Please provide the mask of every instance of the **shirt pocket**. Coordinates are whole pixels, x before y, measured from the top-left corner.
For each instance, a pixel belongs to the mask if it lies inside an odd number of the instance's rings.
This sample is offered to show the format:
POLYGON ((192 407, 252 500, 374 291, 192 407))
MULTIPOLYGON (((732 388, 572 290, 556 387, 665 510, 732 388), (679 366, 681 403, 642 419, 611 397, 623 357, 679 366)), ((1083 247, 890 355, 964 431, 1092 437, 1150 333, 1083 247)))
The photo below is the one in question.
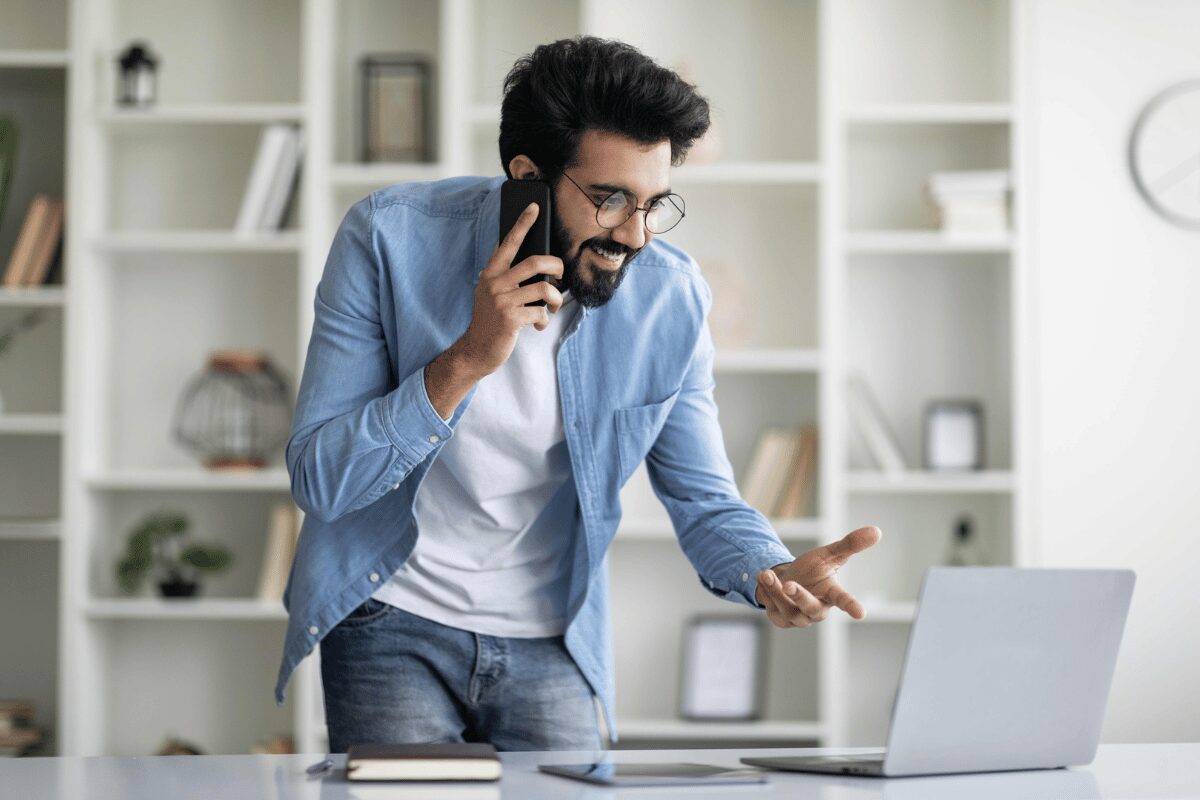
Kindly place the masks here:
POLYGON ((645 458, 662 428, 678 394, 678 390, 659 402, 638 406, 617 409, 613 412, 617 443, 619 478, 619 485, 623 485, 645 458))

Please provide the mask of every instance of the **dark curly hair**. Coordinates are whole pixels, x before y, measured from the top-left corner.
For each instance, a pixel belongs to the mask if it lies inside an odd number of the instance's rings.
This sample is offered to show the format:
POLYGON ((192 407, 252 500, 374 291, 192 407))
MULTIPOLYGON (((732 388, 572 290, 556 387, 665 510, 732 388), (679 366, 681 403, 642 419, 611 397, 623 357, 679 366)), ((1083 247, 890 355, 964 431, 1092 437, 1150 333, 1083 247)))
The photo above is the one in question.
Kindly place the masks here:
POLYGON ((681 164, 690 148, 710 126, 709 104, 691 84, 626 43, 583 35, 538 46, 533 52, 519 59, 505 78, 499 140, 500 158, 509 178, 509 164, 517 155, 526 154, 549 179, 574 163, 582 135, 590 128, 623 135, 645 145, 670 140, 672 165, 681 164))

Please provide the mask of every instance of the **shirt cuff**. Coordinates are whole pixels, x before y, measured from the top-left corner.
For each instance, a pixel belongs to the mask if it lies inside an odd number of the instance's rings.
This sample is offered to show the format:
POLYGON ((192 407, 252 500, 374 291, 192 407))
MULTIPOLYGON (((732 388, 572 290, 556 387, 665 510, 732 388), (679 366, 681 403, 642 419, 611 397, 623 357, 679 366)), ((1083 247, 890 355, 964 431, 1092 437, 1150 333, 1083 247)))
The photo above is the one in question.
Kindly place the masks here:
POLYGON ((762 609, 766 607, 756 602, 757 574, 761 571, 783 563, 790 563, 794 558, 789 551, 781 547, 772 547, 748 552, 737 564, 731 574, 725 576, 724 582, 720 578, 700 579, 703 586, 716 596, 736 602, 740 602, 753 608, 762 609))
POLYGON ((410 375, 390 394, 384 427, 393 443, 410 458, 412 463, 418 463, 453 434, 452 420, 444 420, 433 407, 427 395, 423 367, 410 375))

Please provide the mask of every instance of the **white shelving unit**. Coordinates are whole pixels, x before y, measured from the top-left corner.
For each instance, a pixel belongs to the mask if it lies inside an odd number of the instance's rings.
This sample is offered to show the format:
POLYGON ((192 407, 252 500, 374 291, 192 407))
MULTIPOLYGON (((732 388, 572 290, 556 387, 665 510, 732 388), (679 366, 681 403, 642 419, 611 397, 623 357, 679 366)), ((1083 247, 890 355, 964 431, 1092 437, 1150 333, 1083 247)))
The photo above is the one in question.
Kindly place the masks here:
MULTIPOLYGON (((302 663, 281 709, 271 697, 284 629, 282 608, 252 599, 270 505, 289 496, 282 459, 255 475, 208 474, 171 441, 170 416, 183 386, 212 349, 238 347, 263 349, 298 383, 312 320, 312 301, 334 231, 346 209, 366 193, 394 183, 501 171, 496 145, 501 80, 514 59, 542 42, 583 33, 623 39, 689 76, 711 100, 721 149, 716 159, 676 169, 672 185, 689 199, 689 219, 669 237, 696 257, 714 290, 717 396, 728 454, 740 479, 763 427, 817 422, 822 440, 812 517, 773 522, 793 553, 836 539, 860 524, 880 524, 886 540, 841 573, 871 614, 863 624, 836 617, 810 631, 770 631, 766 719, 743 724, 700 724, 677 719, 681 632, 691 615, 737 610, 701 590, 641 469, 621 494, 624 520, 610 553, 621 743, 866 745, 880 742, 923 568, 941 560, 953 520, 969 513, 995 563, 1020 563, 1028 470, 1023 419, 1024 243, 1020 235, 946 236, 930 228, 921 201, 920 182, 931 169, 1012 168, 1020 202, 1020 98, 1013 92, 1021 0, 663 0, 227 0, 17 0, 19 25, 0 31, 0 97, 13 84, 62 93, 67 147, 44 144, 68 199, 67 288, 0 293, 0 316, 41 305, 57 319, 29 348, 40 360, 0 363, 0 386, 13 405, 0 424, 14 518, 0 522, 0 550, 52 588, 20 598, 48 608, 54 648, 39 640, 18 666, 0 656, 0 674, 23 676, 8 692, 34 696, 58 718, 57 752, 82 755, 152 753, 169 732, 217 753, 238 753, 273 733, 291 733, 302 752, 325 749, 317 658, 302 663), (357 60, 366 52, 424 53, 434 64, 434 163, 356 164, 357 60), (167 506, 189 513, 198 537, 224 542, 236 552, 235 567, 207 582, 202 599, 179 602, 119 595, 112 570, 128 530, 142 515, 167 506), (281 233, 243 239, 231 230, 262 125, 285 120, 305 127, 307 147, 297 211, 281 233), (946 394, 980 397, 986 403, 988 470, 968 476, 932 475, 917 469, 922 403, 946 394), (866 374, 898 434, 910 471, 893 478, 856 459, 844 410, 844 377, 851 368, 866 374), (159 106, 145 112, 115 109, 113 58, 132 39, 145 39, 161 57, 159 106), (28 397, 13 388, 12 374, 39 375, 28 397), (45 373, 65 353, 65 380, 45 373), (58 674, 57 691, 32 676, 58 674)), ((0 228, 0 256, 16 235, 0 228)))

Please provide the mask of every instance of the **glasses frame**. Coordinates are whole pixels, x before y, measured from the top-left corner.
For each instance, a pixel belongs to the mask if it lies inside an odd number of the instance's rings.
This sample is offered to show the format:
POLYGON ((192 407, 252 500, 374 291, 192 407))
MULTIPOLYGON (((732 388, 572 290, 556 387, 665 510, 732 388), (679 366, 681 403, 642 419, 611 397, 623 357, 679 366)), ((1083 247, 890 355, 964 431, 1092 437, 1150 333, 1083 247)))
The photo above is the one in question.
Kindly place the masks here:
POLYGON ((582 187, 564 170, 560 173, 573 184, 596 209, 596 221, 599 226, 607 230, 614 230, 622 226, 639 211, 643 212, 643 225, 648 233, 655 235, 664 234, 677 227, 686 215, 686 202, 683 197, 673 192, 668 193, 660 197, 643 207, 636 205, 637 197, 624 190, 619 190, 609 193, 601 202, 594 201, 588 192, 582 187), (662 231, 655 231, 650 229, 648 223, 648 215, 654 203, 669 199, 676 198, 679 202, 670 201, 679 211, 680 217, 674 224, 662 231), (616 195, 627 195, 633 197, 634 202, 628 204, 632 207, 627 217, 618 224, 611 226, 604 225, 600 220, 601 209, 608 199, 616 195))

